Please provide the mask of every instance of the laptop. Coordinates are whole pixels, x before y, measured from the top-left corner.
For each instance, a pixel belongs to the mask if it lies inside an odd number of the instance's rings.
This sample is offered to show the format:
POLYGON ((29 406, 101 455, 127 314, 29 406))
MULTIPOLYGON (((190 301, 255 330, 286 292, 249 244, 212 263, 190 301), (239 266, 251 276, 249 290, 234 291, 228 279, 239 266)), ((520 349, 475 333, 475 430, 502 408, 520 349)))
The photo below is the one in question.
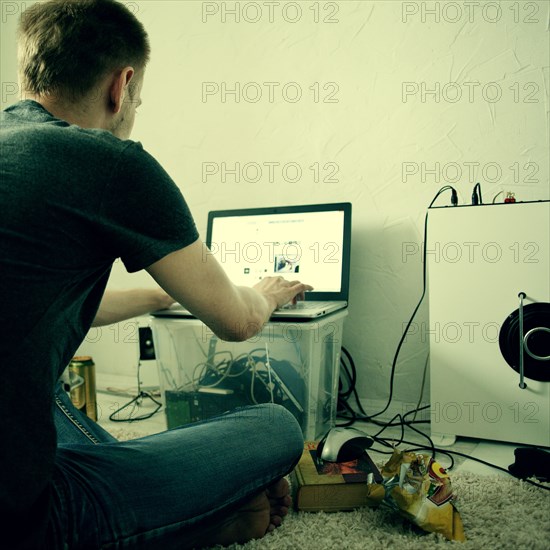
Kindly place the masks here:
MULTIPOLYGON (((281 276, 289 280, 299 280, 312 286, 314 290, 306 293, 305 300, 279 308, 272 315, 271 320, 281 319, 306 320, 320 317, 344 308, 348 306, 351 236, 351 203, 332 203, 210 211, 208 217, 206 244, 212 255, 222 266, 235 285, 252 286, 266 276, 281 276)), ((190 313, 178 304, 168 309, 154 312, 155 317, 193 317, 190 313)))

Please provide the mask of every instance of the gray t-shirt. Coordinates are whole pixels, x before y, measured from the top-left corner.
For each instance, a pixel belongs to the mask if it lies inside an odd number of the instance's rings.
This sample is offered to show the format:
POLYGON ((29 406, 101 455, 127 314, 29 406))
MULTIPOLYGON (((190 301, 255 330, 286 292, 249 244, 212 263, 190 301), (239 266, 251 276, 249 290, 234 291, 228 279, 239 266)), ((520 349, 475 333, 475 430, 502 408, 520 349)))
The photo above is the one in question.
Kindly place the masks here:
MULTIPOLYGON (((25 99, 0 113, 0 442, 0 516, 8 529, 15 527, 15 520, 22 518, 38 536, 47 516, 48 490, 54 464, 56 437, 53 419, 53 394, 55 382, 84 338, 94 318, 114 261, 120 257, 129 272, 141 270, 170 253, 191 244, 198 238, 196 227, 180 191, 165 171, 137 142, 118 139, 107 131, 81 128, 53 117, 37 102, 25 99)), ((18 540, 28 532, 18 530, 18 540)), ((0 537, 5 541, 6 531, 2 528, 0 537)))

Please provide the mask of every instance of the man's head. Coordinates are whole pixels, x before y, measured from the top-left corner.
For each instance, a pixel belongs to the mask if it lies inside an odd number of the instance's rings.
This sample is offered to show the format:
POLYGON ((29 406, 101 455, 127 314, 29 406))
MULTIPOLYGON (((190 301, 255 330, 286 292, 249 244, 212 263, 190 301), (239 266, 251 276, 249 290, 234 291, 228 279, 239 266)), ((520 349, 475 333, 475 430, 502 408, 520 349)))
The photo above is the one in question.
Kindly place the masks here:
POLYGON ((140 101, 140 92, 145 67, 149 59, 150 49, 148 38, 143 26, 124 5, 114 0, 52 0, 36 3, 22 14, 19 29, 19 75, 21 87, 25 94, 62 111, 75 110, 97 120, 99 109, 108 111, 101 116, 102 126, 120 137, 128 137, 132 127, 135 111, 140 101))

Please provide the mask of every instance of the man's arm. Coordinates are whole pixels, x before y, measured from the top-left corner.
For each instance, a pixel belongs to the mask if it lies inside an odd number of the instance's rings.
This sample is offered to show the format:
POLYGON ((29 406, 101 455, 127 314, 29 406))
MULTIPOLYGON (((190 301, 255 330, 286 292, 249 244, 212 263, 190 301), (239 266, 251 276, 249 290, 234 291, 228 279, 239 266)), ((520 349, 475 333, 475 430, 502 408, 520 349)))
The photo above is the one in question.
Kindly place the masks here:
POLYGON ((149 313, 158 309, 163 309, 168 307, 176 301, 161 289, 133 289, 131 290, 107 290, 104 294, 92 326, 100 326, 114 323, 149 313))
POLYGON ((200 239, 178 251, 171 253, 146 269, 165 291, 211 328, 216 335, 225 340, 243 341, 258 333, 276 308, 296 299, 303 299, 304 291, 313 290, 311 286, 295 281, 287 281, 281 277, 266 277, 253 287, 236 286, 228 278, 223 269, 200 239))

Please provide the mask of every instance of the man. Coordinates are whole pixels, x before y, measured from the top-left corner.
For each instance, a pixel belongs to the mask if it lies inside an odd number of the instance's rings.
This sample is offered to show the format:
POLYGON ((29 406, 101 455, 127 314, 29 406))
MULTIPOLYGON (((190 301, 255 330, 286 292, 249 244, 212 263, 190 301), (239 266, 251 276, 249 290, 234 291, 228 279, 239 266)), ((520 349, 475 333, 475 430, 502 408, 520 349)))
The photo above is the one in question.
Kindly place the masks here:
POLYGON ((284 408, 271 405, 254 406, 213 420, 129 442, 115 442, 97 426, 74 422, 74 437, 63 439, 56 431, 53 416, 57 380, 94 321, 113 262, 120 257, 130 272, 146 269, 165 291, 206 323, 220 338, 242 341, 259 331, 274 309, 301 297, 310 286, 280 278, 266 278, 253 288, 235 287, 202 244, 183 196, 160 165, 135 142, 129 140, 150 50, 147 35, 133 14, 114 0, 54 0, 35 4, 22 15, 19 31, 20 83, 26 98, 2 112, 0 139, 0 243, 2 364, 0 370, 0 540, 5 548, 187 548, 249 540, 261 536, 279 524, 289 505, 288 486, 282 479, 299 459, 303 442, 298 424, 284 408))

